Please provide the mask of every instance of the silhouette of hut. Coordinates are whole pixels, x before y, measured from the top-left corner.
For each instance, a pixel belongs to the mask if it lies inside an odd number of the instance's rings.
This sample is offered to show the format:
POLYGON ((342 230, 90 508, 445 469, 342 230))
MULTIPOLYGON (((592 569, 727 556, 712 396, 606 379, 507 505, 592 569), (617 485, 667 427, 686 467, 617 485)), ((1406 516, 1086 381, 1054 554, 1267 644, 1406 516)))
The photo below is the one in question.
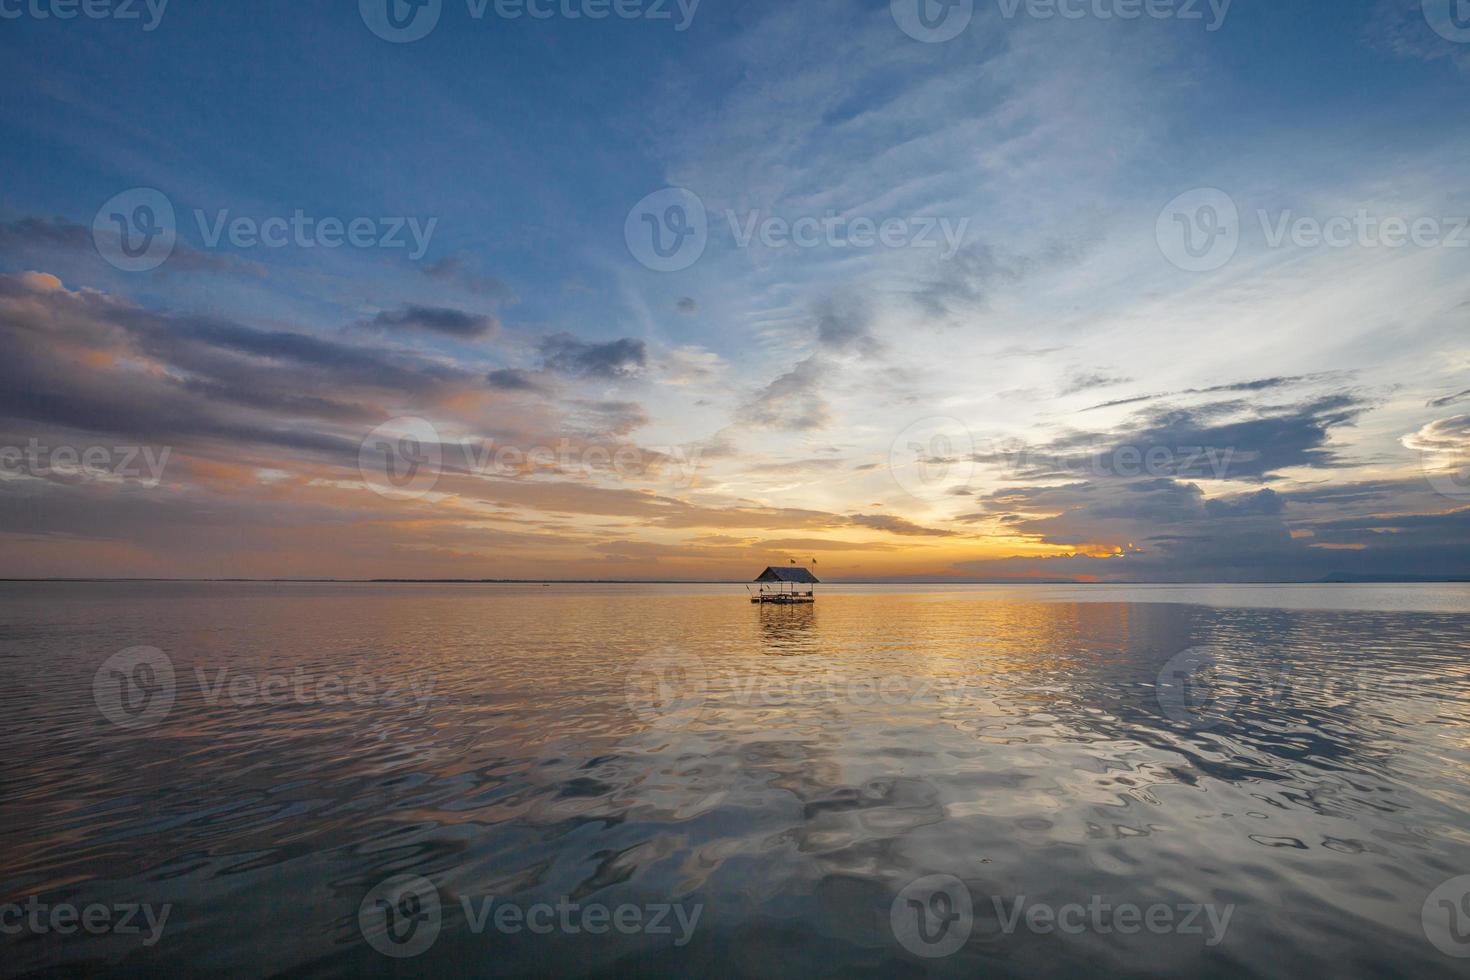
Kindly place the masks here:
POLYGON ((751 597, 752 602, 769 602, 783 604, 814 602, 814 591, 811 586, 821 583, 807 568, 799 566, 783 567, 770 565, 753 581, 760 585, 760 592, 751 597), (808 587, 802 591, 801 586, 808 587))

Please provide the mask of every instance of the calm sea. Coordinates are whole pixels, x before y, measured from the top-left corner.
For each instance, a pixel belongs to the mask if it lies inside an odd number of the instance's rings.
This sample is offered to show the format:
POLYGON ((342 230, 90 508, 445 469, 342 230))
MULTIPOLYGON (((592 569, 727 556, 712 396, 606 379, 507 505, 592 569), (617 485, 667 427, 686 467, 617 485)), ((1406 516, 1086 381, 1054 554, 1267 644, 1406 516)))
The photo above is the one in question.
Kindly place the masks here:
POLYGON ((1470 586, 823 588, 814 606, 752 606, 741 587, 35 583, 0 585, 0 699, 8 747, 0 771, 0 972, 347 976, 546 975, 1105 977, 1466 977, 1470 963, 1470 586))

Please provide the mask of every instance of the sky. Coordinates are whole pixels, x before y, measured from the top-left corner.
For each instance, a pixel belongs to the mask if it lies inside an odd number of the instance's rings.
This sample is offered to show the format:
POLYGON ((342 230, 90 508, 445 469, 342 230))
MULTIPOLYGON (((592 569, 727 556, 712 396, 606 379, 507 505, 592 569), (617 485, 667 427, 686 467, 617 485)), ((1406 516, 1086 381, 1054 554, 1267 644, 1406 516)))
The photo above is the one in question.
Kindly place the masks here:
POLYGON ((380 0, 227 4, 185 0, 0 0, 0 448, 0 576, 741 579, 795 559, 829 580, 1313 581, 1328 576, 1470 576, 1470 113, 1470 4, 1462 0, 854 0, 380 0))

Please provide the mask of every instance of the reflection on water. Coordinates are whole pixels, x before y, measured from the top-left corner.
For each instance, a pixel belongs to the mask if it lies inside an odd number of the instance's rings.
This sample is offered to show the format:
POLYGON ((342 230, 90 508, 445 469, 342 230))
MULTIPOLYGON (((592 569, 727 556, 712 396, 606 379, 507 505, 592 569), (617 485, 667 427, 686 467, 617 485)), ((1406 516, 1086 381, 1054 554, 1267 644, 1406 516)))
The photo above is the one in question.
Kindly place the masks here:
MULTIPOLYGON (((1324 966, 1349 975, 1453 976, 1465 967, 1426 937, 1425 903, 1440 884, 1470 872, 1470 660, 1467 589, 1453 586, 1374 611, 1268 607, 1256 589, 1248 606, 985 590, 828 591, 813 606, 752 606, 738 589, 178 584, 0 586, 0 694, 12 749, 1 772, 0 902, 171 907, 161 938, 28 929, 0 937, 9 973, 83 967, 340 975, 614 973, 1025 976, 1172 974, 1293 977, 1324 966), (1124 928, 1106 917, 1077 931, 1033 928, 1010 918, 1018 903, 1232 908, 1223 937, 1124 928), (598 906, 700 910, 690 934, 615 927, 500 930, 480 911, 493 904, 598 906), (957 878, 969 899, 921 896, 936 916, 972 900, 968 935, 949 956, 916 955, 894 933, 912 882, 930 874, 957 878), (427 882, 438 918, 425 949, 409 959, 382 955, 364 935, 360 910, 381 900, 396 929, 427 906, 383 884, 403 874, 427 882), (93 681, 107 658, 139 646, 161 652, 128 655, 114 681, 93 681)), ((1447 921, 1449 946, 1470 938, 1470 918, 1447 921)))

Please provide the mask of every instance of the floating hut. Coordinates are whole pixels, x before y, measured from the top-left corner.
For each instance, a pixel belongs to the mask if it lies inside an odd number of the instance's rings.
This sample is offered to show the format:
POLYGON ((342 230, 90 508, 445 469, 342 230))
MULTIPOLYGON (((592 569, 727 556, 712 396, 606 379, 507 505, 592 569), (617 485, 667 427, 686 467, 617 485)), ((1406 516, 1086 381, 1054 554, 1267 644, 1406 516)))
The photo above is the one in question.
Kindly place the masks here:
POLYGON ((759 592, 751 595, 751 602, 756 603, 801 604, 814 603, 814 591, 811 586, 821 583, 807 568, 801 566, 783 567, 770 566, 753 581, 761 586, 759 592))

